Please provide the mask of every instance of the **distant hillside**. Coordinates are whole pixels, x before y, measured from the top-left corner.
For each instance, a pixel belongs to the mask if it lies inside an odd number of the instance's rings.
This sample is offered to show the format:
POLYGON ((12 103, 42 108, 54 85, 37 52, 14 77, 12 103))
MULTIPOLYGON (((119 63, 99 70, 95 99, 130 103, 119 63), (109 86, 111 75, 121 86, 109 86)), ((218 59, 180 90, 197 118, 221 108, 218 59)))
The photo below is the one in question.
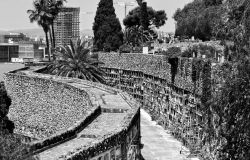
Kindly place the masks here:
POLYGON ((42 29, 43 28, 36 28, 32 29, 26 29, 12 30, 8 31, 10 32, 19 33, 23 33, 27 35, 27 36, 34 37, 45 37, 44 33, 42 29))
POLYGON ((0 35, 6 34, 10 33, 8 31, 0 30, 0 35))
MULTIPOLYGON (((32 29, 26 29, 10 30, 8 31, 0 30, 0 35, 4 34, 15 33, 23 33, 30 37, 45 37, 44 33, 42 29, 43 28, 36 28, 32 29)), ((84 29, 80 31, 80 36, 84 36, 88 35, 89 36, 93 36, 93 31, 90 29, 84 29)))

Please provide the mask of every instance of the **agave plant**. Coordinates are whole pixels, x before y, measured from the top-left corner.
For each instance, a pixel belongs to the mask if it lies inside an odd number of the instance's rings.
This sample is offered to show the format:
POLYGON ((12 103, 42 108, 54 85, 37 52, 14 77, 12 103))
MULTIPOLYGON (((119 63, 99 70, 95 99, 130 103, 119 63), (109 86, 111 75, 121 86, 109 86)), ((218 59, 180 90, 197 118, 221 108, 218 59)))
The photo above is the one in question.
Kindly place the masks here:
POLYGON ((62 76, 67 77, 71 77, 88 80, 96 82, 106 83, 104 78, 105 72, 98 66, 103 63, 98 60, 98 58, 94 57, 91 53, 90 55, 90 50, 89 43, 85 41, 81 41, 79 38, 74 45, 71 39, 70 44, 71 45, 61 46, 57 47, 55 52, 56 60, 48 65, 46 70, 46 74, 47 73, 54 75, 62 76))

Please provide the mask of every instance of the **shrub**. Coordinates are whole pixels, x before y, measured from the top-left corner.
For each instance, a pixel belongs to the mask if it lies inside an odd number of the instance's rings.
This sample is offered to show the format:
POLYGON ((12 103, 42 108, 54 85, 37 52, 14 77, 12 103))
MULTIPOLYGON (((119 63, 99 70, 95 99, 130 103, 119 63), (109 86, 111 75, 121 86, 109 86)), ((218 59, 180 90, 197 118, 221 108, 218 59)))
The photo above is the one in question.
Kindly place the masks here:
POLYGON ((122 44, 124 45, 120 46, 119 51, 121 53, 131 53, 132 49, 133 49, 131 45, 126 44, 122 44))

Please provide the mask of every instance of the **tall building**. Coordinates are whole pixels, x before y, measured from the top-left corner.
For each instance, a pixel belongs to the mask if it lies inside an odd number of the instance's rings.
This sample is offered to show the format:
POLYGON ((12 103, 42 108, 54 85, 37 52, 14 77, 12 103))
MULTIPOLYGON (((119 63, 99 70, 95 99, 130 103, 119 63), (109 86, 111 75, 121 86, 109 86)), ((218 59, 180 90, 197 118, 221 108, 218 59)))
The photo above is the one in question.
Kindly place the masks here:
POLYGON ((79 22, 79 18, 80 8, 74 8, 70 7, 72 8, 62 8, 61 12, 59 13, 57 18, 54 22, 55 34, 55 39, 56 46, 61 45, 67 45, 70 43, 70 39, 74 40, 73 41, 79 38, 80 38, 79 22))

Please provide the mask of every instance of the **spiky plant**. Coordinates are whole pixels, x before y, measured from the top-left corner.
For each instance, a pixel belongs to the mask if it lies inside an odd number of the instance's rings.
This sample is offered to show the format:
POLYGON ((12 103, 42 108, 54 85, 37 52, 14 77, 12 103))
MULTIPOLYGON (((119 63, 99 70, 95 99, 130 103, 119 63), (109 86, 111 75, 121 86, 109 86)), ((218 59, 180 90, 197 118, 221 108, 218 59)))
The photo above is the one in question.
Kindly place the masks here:
POLYGON ((85 41, 81 41, 79 38, 75 44, 74 45, 71 39, 70 44, 71 45, 57 47, 56 50, 55 54, 56 56, 56 60, 47 66, 47 68, 46 72, 55 75, 61 76, 78 78, 96 82, 105 83, 105 81, 104 77, 105 73, 99 66, 99 65, 104 63, 100 62, 97 58, 95 58, 90 54, 89 43, 85 41))

